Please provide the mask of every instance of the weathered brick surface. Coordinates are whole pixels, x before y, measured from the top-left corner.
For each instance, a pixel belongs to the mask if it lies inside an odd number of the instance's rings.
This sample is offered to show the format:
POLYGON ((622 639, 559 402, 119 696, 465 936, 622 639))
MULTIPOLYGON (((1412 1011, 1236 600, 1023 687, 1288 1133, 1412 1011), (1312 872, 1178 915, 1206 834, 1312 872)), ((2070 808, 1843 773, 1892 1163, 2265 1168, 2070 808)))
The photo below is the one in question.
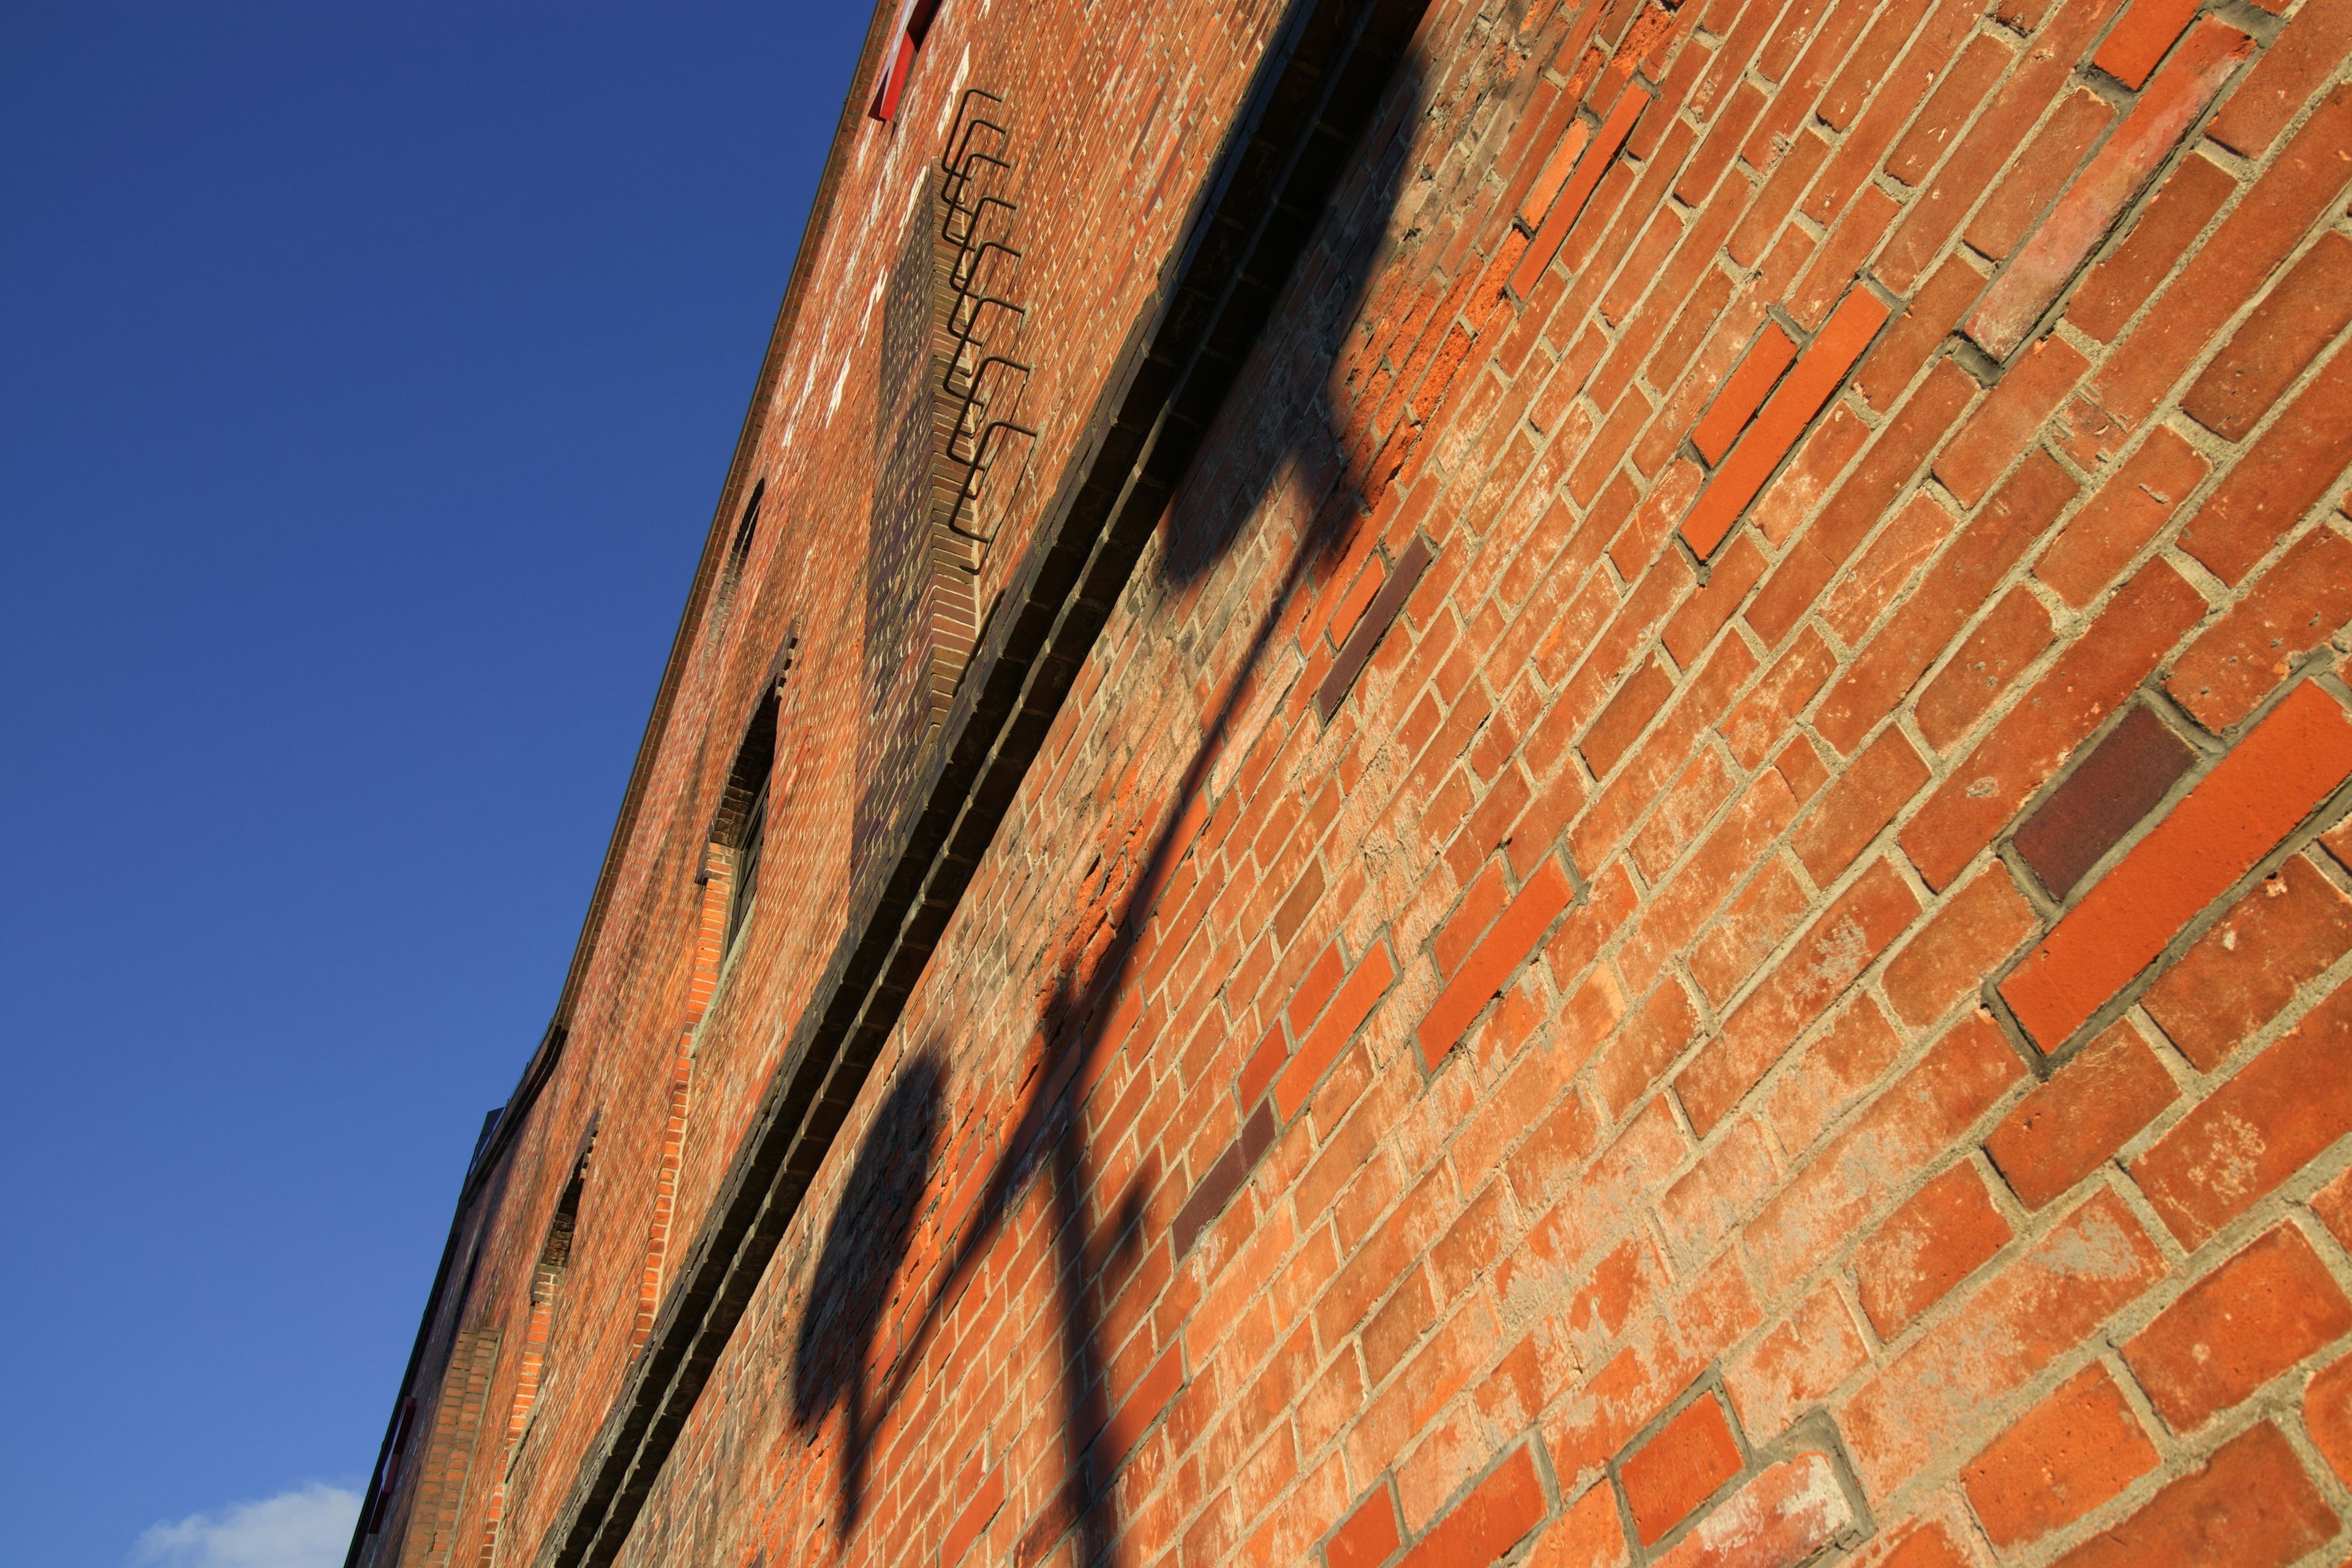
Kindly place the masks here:
POLYGON ((1125 426, 1178 372, 1129 348, 1206 318, 1206 295, 1157 290, 1239 255, 1239 226, 1193 222, 1207 193, 1268 193, 1313 116, 1355 5, 942 0, 890 122, 847 117, 555 1029, 472 1179, 420 1354, 403 1464, 362 1560, 575 1568, 604 1508, 615 1563, 1485 1565, 2341 1563, 2352 1492, 2352 515, 2351 26, 2343 0, 2213 9, 2167 0, 1382 0, 1370 24, 1402 64, 1360 79, 1367 131, 1305 143, 1320 194, 1268 219, 1302 247, 1281 276, 1242 275, 1202 353, 1232 383, 1125 426), (908 657, 881 567, 896 483, 883 355, 923 184, 982 110, 990 252, 991 457, 957 539, 983 643, 933 759, 1011 757, 901 854, 864 758, 908 657), (778 681, 761 887, 731 949, 738 752, 778 681), (856 967, 884 871, 899 877, 892 964, 856 967))

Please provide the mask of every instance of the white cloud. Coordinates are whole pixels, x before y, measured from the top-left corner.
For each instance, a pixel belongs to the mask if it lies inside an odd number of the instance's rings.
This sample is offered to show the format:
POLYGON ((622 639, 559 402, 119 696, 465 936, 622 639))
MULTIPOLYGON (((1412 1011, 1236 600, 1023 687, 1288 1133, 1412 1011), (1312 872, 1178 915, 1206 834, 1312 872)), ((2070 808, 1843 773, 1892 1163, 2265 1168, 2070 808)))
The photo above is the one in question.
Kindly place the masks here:
POLYGON ((141 1534, 130 1562, 145 1568, 340 1568, 358 1512, 361 1498, 352 1490, 314 1481, 263 1500, 233 1504, 215 1512, 194 1514, 176 1522, 158 1522, 141 1534))

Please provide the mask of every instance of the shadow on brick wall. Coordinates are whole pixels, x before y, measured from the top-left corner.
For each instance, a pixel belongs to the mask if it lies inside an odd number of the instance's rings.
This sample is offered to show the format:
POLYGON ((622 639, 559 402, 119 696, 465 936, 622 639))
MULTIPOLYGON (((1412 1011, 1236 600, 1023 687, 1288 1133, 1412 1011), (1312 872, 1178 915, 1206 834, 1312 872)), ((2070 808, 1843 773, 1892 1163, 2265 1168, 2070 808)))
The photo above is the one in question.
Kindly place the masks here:
MULTIPOLYGON (((1144 1238, 1145 1177, 1115 1197, 1101 1193, 1071 1086, 1092 1084, 1114 1008, 1135 963, 1137 933, 1189 840, 1184 807, 1202 792, 1251 682, 1234 679, 1202 722, 1202 740, 1161 807, 1156 833, 1118 875, 1104 878, 1079 929, 1113 932, 1064 966, 1037 1019, 1039 1087, 1004 1138, 971 1220, 869 1401, 861 1373, 890 1304, 884 1294, 910 1242, 911 1198, 930 1179, 943 1079, 932 1048, 909 1060, 866 1134, 816 1269, 793 1376, 795 1421, 806 1431, 845 1405, 848 1415, 837 1539, 845 1545, 858 1513, 869 1442, 919 1368, 929 1337, 1036 1183, 1045 1184, 1066 1409, 1059 1414, 1066 1463, 1055 1496, 1032 1504, 1015 1561, 1039 1563, 1074 1532, 1078 1568, 1115 1560, 1119 1531, 1109 1487, 1138 1426, 1107 1386, 1100 1280, 1130 1268, 1144 1238)), ((1426 103, 1426 68, 1417 43, 1386 80, 1365 132, 1343 161, 1303 254, 1264 303, 1274 316, 1252 353, 1227 374, 1244 389, 1244 406, 1222 406, 1162 524, 1153 572, 1160 590, 1196 583, 1225 558, 1276 485, 1289 477, 1313 510, 1235 668, 1258 670, 1287 632, 1301 593, 1311 594, 1378 494, 1373 452, 1355 450, 1343 420, 1350 389, 1338 384, 1339 354, 1360 314, 1402 186, 1411 136, 1426 103), (1282 381, 1246 375, 1277 364, 1282 381)), ((1417 22, 1431 0, 1373 0, 1373 9, 1417 22)), ((1367 8, 1349 0, 1297 0, 1298 8, 1359 16, 1367 8)))

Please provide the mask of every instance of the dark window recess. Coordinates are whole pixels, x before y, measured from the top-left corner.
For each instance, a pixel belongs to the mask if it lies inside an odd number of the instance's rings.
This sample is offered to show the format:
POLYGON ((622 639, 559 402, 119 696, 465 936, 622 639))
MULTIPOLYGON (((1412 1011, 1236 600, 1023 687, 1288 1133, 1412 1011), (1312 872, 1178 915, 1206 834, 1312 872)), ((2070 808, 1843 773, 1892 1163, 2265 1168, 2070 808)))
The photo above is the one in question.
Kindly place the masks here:
POLYGON ((414 1396, 403 1400, 397 1415, 394 1436, 383 1468, 368 1532, 373 1534, 381 1532, 398 1491, 404 1452, 414 1422, 415 1405, 414 1396))
POLYGON ((708 625, 714 634, 723 628, 731 613, 751 547, 764 494, 764 479, 755 487, 732 539, 712 601, 708 625))
POLYGON ((769 791, 764 780, 751 807, 742 830, 741 845, 738 851, 736 873, 731 890, 723 951, 730 952, 756 896, 764 837, 769 791))
POLYGON ((763 855, 782 692, 797 640, 797 632, 788 636, 771 671, 768 682, 748 721, 709 835, 704 870, 696 880, 706 885, 714 869, 723 869, 728 879, 728 902, 720 959, 732 951, 754 906, 763 855))

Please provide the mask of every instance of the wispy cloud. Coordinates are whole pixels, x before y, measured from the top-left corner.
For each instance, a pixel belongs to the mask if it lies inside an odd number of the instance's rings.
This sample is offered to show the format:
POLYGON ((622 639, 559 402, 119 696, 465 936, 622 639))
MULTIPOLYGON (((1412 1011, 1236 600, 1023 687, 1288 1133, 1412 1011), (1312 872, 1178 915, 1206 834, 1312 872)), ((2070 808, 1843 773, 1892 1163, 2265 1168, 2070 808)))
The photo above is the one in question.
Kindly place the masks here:
POLYGON ((135 1568, 340 1568, 361 1501, 356 1492, 317 1481, 259 1501, 235 1503, 217 1511, 194 1514, 175 1522, 158 1522, 142 1534, 130 1558, 135 1568))

